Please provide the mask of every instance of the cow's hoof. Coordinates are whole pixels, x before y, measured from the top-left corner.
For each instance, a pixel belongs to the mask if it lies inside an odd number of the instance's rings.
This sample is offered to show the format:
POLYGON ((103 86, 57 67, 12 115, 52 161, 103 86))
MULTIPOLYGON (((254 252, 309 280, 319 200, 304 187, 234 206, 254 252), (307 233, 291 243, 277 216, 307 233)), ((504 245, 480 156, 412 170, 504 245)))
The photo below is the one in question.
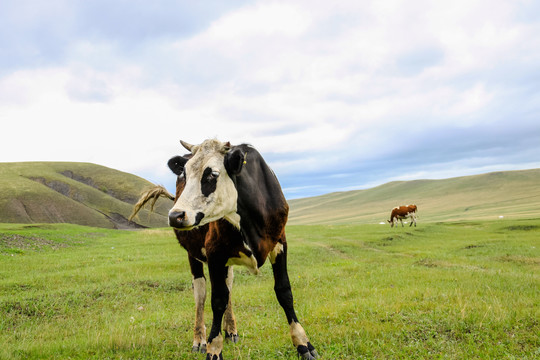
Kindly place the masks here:
POLYGON ((319 356, 317 352, 313 346, 308 341, 308 346, 298 346, 297 349, 299 357, 300 357, 305 360, 313 360, 318 358, 319 356))
POLYGON ((211 354, 207 353, 207 355, 206 360, 223 360, 223 357, 221 352, 219 355, 219 356, 215 354, 211 354))
POLYGON ((238 343, 239 339, 239 338, 238 334, 233 334, 225 333, 225 340, 231 342, 236 343, 234 344, 238 343))
POLYGON ((193 346, 192 348, 192 352, 195 353, 206 353, 206 344, 201 344, 198 346, 193 346))

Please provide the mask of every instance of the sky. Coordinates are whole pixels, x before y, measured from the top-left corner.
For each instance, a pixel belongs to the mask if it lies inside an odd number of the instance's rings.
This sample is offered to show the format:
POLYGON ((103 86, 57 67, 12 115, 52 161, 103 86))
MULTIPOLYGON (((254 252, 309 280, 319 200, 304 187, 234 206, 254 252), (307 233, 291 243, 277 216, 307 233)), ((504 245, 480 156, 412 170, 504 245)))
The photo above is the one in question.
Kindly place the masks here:
POLYGON ((399 1, 395 0, 331 1, 305 0, 282 1, 64 0, 1 0, 0 5, 0 162, 29 161, 67 161, 90 162, 129 172, 174 190, 175 177, 165 165, 170 157, 187 153, 178 140, 197 144, 210 137, 235 144, 248 143, 256 147, 277 174, 287 199, 320 195, 331 192, 370 188, 394 180, 437 179, 495 171, 540 168, 540 2, 524 0, 399 1))

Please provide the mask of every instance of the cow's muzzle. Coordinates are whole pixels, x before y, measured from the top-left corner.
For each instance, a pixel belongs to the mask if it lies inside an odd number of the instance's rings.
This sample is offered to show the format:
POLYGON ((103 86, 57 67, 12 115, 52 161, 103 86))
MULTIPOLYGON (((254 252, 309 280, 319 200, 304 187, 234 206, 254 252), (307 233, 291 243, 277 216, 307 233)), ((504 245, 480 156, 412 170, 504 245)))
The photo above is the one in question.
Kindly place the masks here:
POLYGON ((187 216, 186 211, 171 211, 169 214, 169 225, 174 228, 182 230, 190 230, 199 225, 201 221, 204 217, 204 214, 200 212, 197 212, 194 218, 187 216))

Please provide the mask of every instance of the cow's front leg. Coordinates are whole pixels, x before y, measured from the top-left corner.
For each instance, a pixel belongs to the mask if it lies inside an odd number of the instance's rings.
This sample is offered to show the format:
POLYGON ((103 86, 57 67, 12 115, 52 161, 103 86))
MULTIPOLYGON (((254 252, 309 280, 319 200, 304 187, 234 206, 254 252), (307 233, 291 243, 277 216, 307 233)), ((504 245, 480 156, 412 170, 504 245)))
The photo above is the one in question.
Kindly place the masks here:
POLYGON ((225 339, 234 343, 237 343, 239 338, 237 328, 236 322, 232 307, 232 288, 234 276, 233 267, 229 265, 226 281, 227 286, 229 290, 229 295, 228 304, 224 314, 224 323, 225 339))
POLYGON ((190 256, 189 257, 190 266, 193 277, 193 286, 195 305, 195 317, 194 334, 192 351, 204 353, 206 352, 206 328, 204 322, 204 308, 206 297, 206 280, 204 276, 203 263, 190 256))
POLYGON ((290 327, 290 332, 292 341, 302 359, 311 360, 318 358, 318 353, 310 342, 303 328, 300 324, 295 313, 293 297, 287 270, 286 257, 287 259, 287 243, 285 242, 282 244, 278 244, 270 256, 272 264, 275 282, 274 288, 278 301, 284 310, 290 327))
POLYGON ((229 301, 229 290, 226 281, 228 272, 228 268, 225 264, 225 262, 213 260, 209 256, 208 261, 212 292, 211 297, 211 302, 213 314, 213 319, 210 334, 208 338, 207 353, 206 360, 222 360, 223 338, 221 331, 222 320, 229 301))

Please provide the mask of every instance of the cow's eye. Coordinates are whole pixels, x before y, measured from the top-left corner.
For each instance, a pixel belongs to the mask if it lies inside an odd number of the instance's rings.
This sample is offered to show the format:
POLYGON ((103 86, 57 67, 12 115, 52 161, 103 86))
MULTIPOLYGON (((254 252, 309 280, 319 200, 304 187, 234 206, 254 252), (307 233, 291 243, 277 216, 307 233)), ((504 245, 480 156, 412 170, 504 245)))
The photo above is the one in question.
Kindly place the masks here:
POLYGON ((218 170, 214 170, 209 167, 207 167, 204 171, 201 178, 201 181, 206 182, 214 183, 214 185, 217 181, 218 176, 219 178, 220 173, 218 170))

